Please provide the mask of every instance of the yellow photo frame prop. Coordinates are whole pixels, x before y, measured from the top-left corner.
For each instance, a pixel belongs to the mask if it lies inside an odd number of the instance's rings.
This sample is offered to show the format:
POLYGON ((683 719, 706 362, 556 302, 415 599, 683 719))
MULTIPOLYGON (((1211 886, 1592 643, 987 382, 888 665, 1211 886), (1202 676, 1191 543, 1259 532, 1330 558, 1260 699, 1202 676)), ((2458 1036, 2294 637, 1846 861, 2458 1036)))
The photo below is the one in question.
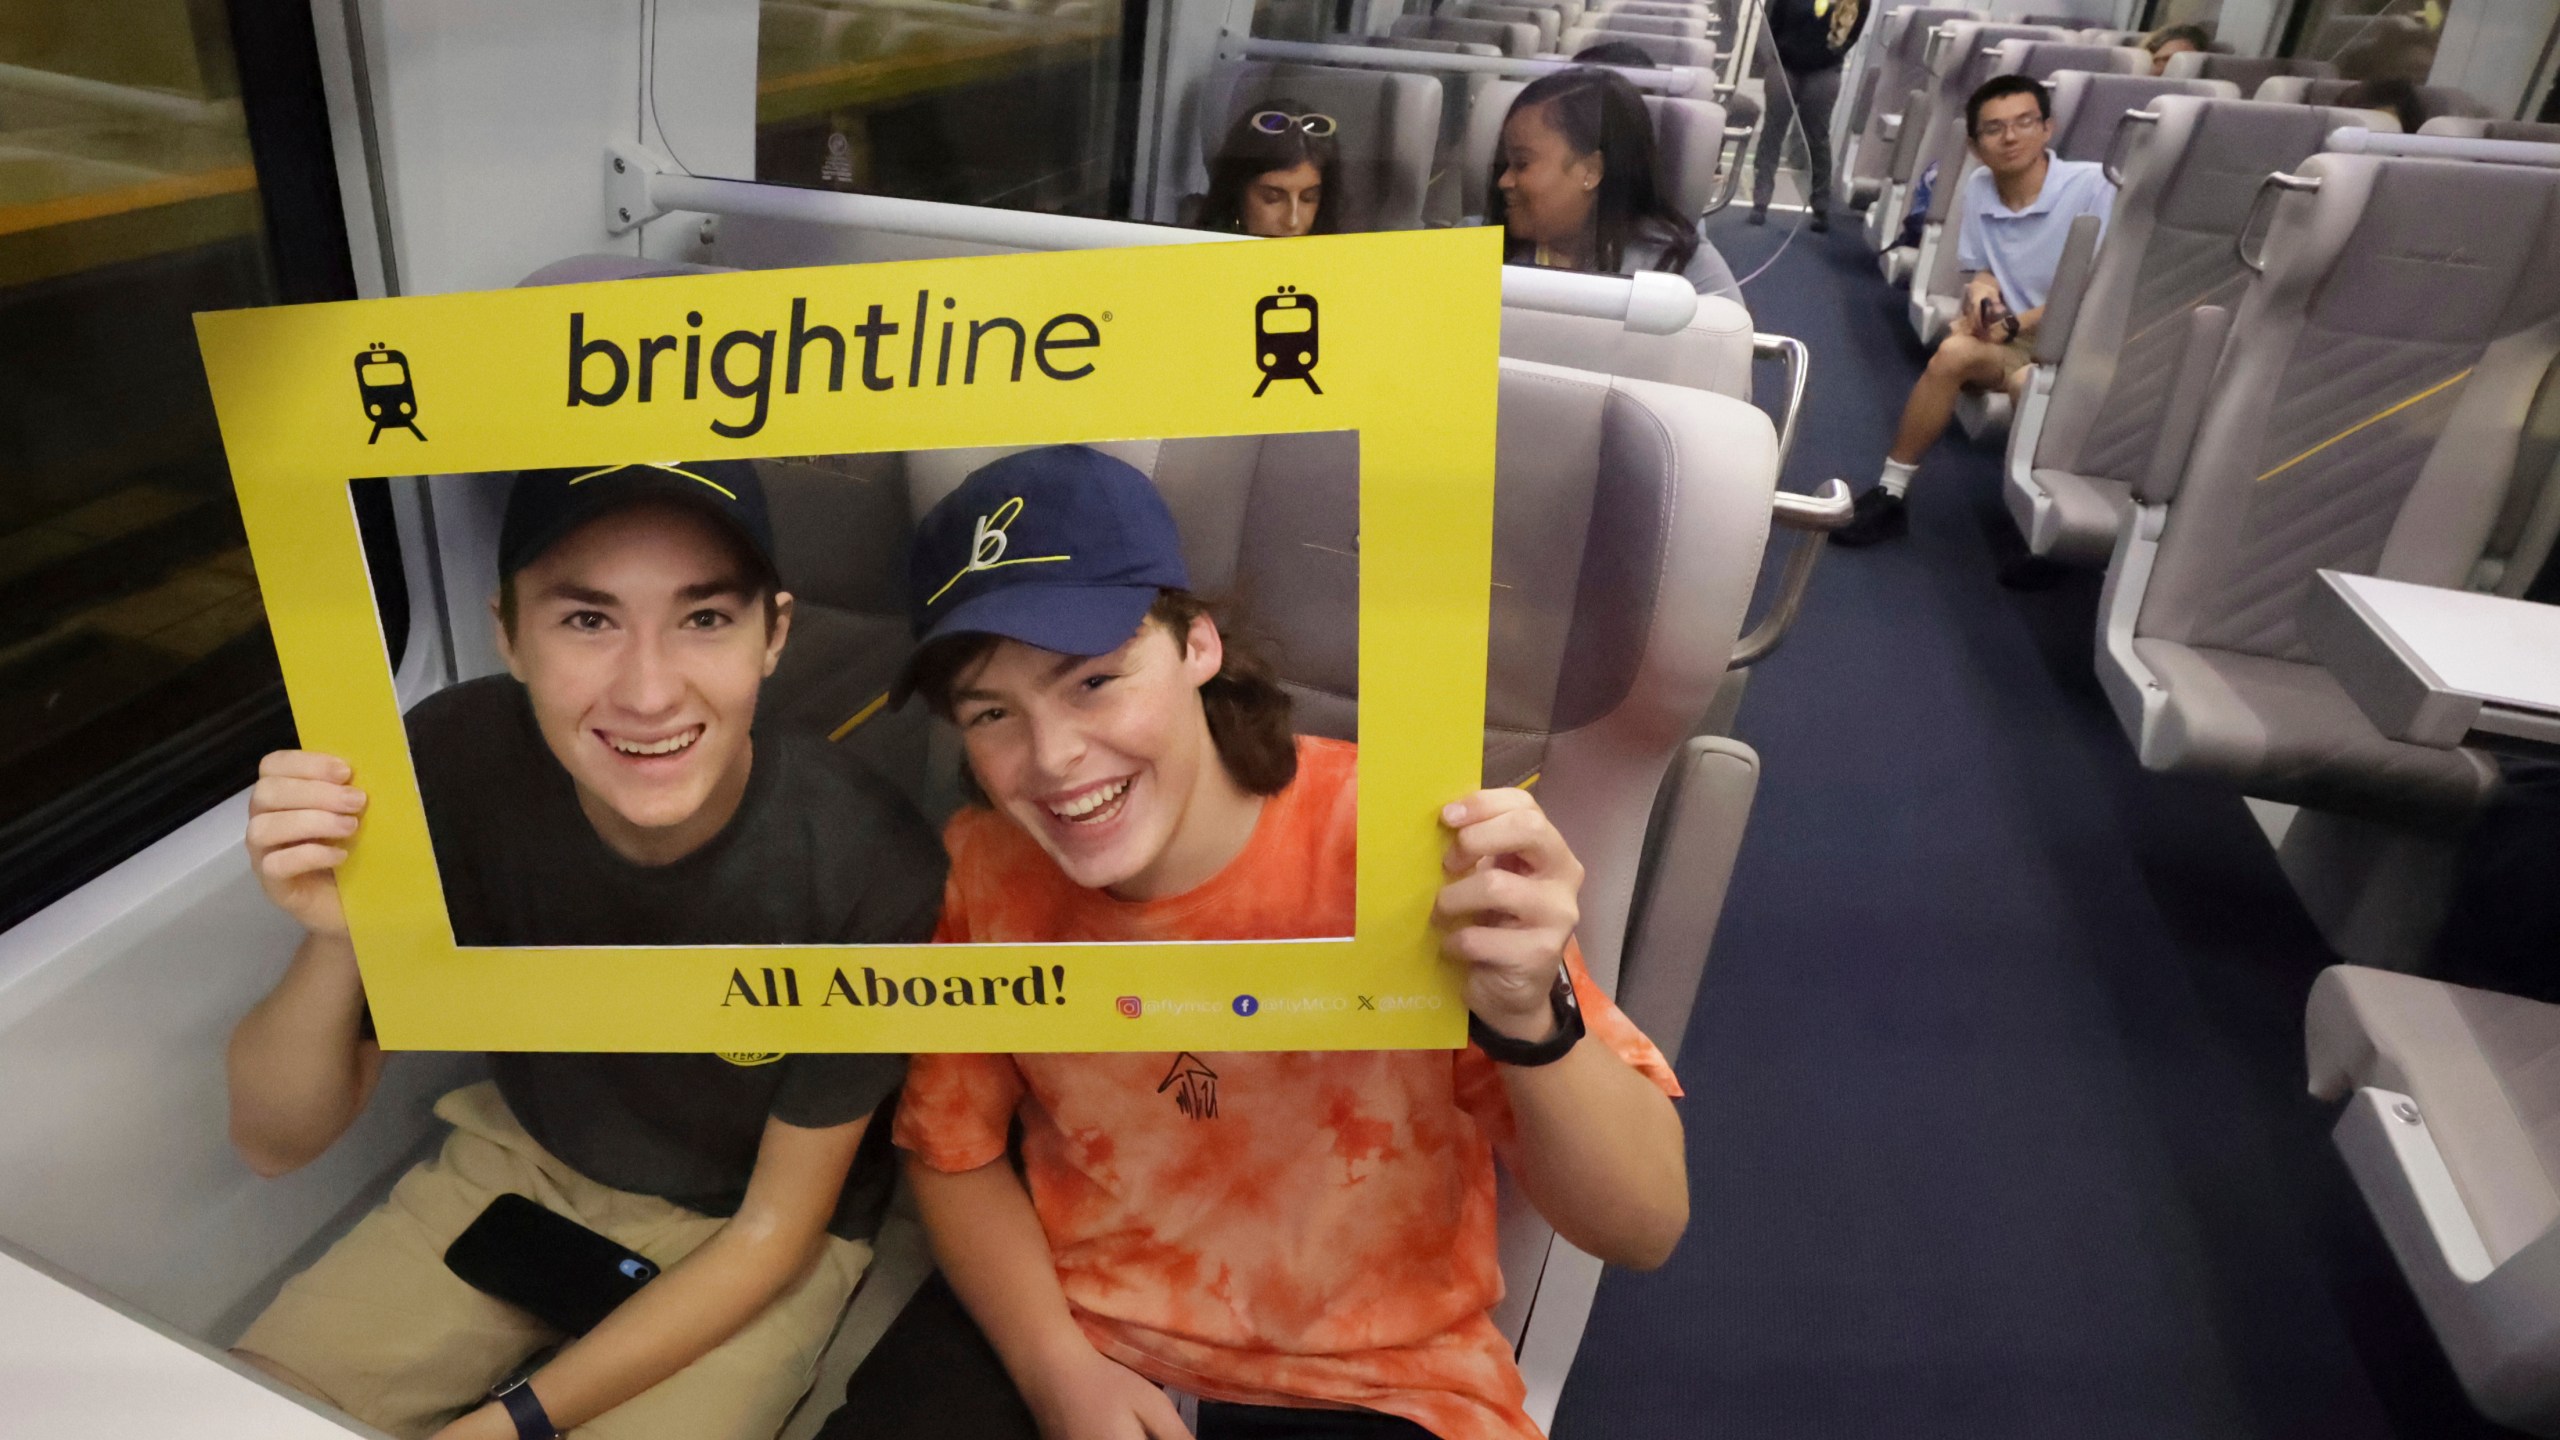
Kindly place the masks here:
POLYGON ((203 314, 197 331, 301 744, 347 758, 370 802, 340 885, 378 1031, 389 1048, 694 1052, 1239 1050, 1455 1047, 1464 1043, 1465 1010, 1429 919, 1445 843, 1438 808, 1480 783, 1498 368, 1500 236, 1476 229, 715 274, 203 314), (1119 945, 468 948, 453 942, 348 486, 353 477, 1108 440, 1348 430, 1359 433, 1360 734, 1357 923, 1351 939, 1119 945), (805 375, 789 355, 794 330, 824 324, 844 336, 844 378, 832 387, 818 346, 805 375), (881 1005, 873 980, 922 983, 908 1003, 881 1005))

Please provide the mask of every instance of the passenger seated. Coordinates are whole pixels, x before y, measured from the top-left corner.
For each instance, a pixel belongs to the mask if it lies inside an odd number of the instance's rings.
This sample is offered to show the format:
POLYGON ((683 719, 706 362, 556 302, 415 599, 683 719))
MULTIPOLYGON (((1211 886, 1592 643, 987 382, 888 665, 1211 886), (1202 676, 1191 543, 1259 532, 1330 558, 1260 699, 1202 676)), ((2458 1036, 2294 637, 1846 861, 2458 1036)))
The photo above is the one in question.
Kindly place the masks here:
MULTIPOLYGON (((1530 795, 1483 789, 1444 806, 1448 877, 1434 908, 1445 955, 1463 971, 1474 1044, 1466 1050, 918 1056, 896 1128, 937 1262, 1003 1364, 1000 1372, 927 1376, 959 1406, 1010 1378, 1027 1404, 1008 1433, 1071 1437, 1388 1437, 1537 1440, 1511 1349, 1486 1313, 1502 1293, 1495 1232, 1497 1153, 1559 1234, 1605 1261, 1643 1268, 1662 1263, 1686 1226, 1687 1194, 1675 1082, 1659 1053, 1591 981, 1573 941, 1580 867, 1530 795)), ((968 775, 984 798, 946 828, 954 863, 938 938, 954 942, 1243 940, 1341 936, 1354 932, 1355 745, 1291 734, 1287 691, 1190 591, 1174 520, 1142 474, 1081 446, 1011 456, 977 472, 924 518, 912 547, 913 692, 959 728, 968 775), (1063 564, 977 568, 971 541, 999 508, 1013 511, 1013 547, 1063 564)), ((881 1345, 954 1368, 983 1344, 904 1335, 914 1306, 881 1345)), ((841 1440, 901 1437, 857 1398, 824 1432, 841 1440)), ((993 1437, 992 1420, 926 1415, 929 1433, 993 1437)), ((889 1390, 920 1383, 912 1363, 880 1377, 889 1390)))
POLYGON ((2164 75, 2170 61, 2175 55, 2207 50, 2212 42, 2210 34, 2202 26, 2191 24, 2178 24, 2164 27, 2145 38, 2142 43, 2151 58, 2151 74, 2155 79, 2164 75))
POLYGON ((1854 518, 1830 538, 1851 547, 1870 545, 1908 532, 1904 497, 1919 462, 1945 431, 1963 389, 2005 386, 2016 394, 2032 361, 2032 344, 2073 220, 2086 213, 2105 221, 2116 193, 2098 163, 2061 160, 2046 145, 2051 114, 2049 94, 2041 82, 2010 74, 1986 81, 1967 99, 1967 133, 1980 166, 1965 177, 1955 203, 1963 215, 1957 262, 1966 275, 1961 308, 1908 400, 1879 482, 1857 498, 1854 518))
POLYGON ((1664 198, 1651 119, 1639 93, 1624 77, 1609 69, 1586 67, 1545 75, 1520 90, 1504 120, 1488 205, 1488 221, 1507 230, 1507 262, 1600 273, 1632 274, 1650 270, 1680 273, 1700 292, 1744 303, 1731 271, 1691 217, 1681 216, 1664 198))
POLYGON ((2431 116, 2416 85, 2401 77, 2358 80, 2341 91, 2332 103, 2338 107, 2379 111, 2393 115, 2398 121, 2403 133, 2415 135, 2431 116))
MULTIPOLYGON (((238 1342, 242 1357, 393 1436, 495 1440, 562 1430, 602 1437, 772 1436, 795 1404, 864 1267, 894 1178, 886 1135, 869 1134, 872 1113, 901 1083, 905 1057, 494 1053, 491 1080, 445 1095, 436 1112, 454 1127, 443 1148, 282 1292, 238 1342), (579 1339, 469 1286, 442 1263, 446 1248, 500 1194, 524 1195, 644 1255, 664 1271, 579 1339), (562 1347, 528 1382, 493 1400, 492 1389, 549 1347, 562 1347)), ((770 521, 751 465, 720 462, 529 472, 514 481, 501 528, 496 626, 510 672, 447 688, 412 709, 407 730, 456 939, 465 946, 921 942, 936 921, 944 864, 930 827, 898 796, 820 740, 756 732, 756 700, 790 633, 791 597, 778 589, 770 521)), ((366 797, 346 762, 322 753, 270 754, 252 793, 247 845, 261 886, 307 932, 281 982, 236 1027, 229 1052, 231 1135, 252 1168, 272 1177, 327 1151, 363 1110, 384 1067, 334 878, 358 841, 366 797)))
POLYGON ((1272 238, 1335 233, 1335 215, 1323 202, 1337 169, 1336 120, 1289 99, 1274 97, 1233 123, 1211 167, 1210 182, 1198 223, 1201 228, 1272 238))

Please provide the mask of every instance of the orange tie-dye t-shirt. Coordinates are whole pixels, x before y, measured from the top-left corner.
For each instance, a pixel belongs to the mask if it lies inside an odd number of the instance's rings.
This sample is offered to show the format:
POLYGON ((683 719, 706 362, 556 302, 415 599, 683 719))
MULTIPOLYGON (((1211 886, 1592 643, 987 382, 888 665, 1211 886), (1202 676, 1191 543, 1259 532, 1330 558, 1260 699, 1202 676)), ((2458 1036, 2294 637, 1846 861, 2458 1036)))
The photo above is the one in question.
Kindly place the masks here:
MULTIPOLYGON (((1509 1346, 1486 1315, 1503 1293, 1496 1246, 1494 1156, 1517 1142, 1499 1069, 1474 1047, 1459 1051, 914 1056, 896 1124, 896 1142, 939 1170, 961 1172, 998 1160, 1018 1115, 1027 1182, 1075 1317, 1100 1351, 1153 1380, 1217 1399, 1247 1403, 1358 1406, 1407 1417, 1446 1440, 1536 1436, 1509 1346)), ((1355 746, 1301 736, 1297 779, 1266 805, 1246 849, 1210 882, 1180 896, 1134 904, 1074 885, 1020 828, 989 809, 963 810, 946 829, 951 862, 940 941, 1027 942, 1306 938, 1353 932, 1355 746)), ((1660 1053, 1595 986, 1572 950, 1568 962, 1590 1033, 1673 1095, 1679 1089, 1660 1053)))

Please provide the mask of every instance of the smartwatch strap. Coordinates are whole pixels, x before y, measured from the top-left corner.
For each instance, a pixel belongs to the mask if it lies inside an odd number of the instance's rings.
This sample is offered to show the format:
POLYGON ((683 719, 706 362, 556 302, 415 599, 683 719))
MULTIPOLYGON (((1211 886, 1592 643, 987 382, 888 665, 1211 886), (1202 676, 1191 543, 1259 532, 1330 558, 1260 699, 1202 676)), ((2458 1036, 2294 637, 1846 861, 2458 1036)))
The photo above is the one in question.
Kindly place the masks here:
POLYGON ((559 1440, 559 1432, 529 1383, 519 1383, 498 1397, 515 1426, 519 1440, 559 1440))

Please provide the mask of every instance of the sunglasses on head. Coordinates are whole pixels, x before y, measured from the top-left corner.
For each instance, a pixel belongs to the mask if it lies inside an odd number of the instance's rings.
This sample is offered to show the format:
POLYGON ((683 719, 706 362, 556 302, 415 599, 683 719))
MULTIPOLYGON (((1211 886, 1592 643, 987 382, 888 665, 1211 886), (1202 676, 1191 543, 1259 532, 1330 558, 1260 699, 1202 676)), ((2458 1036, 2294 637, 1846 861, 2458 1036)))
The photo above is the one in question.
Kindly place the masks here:
POLYGON ((1276 110, 1262 110, 1253 113, 1248 120, 1254 129, 1266 134, 1279 135, 1295 129, 1315 138, 1326 138, 1335 134, 1337 126, 1333 117, 1319 113, 1296 115, 1276 110))

